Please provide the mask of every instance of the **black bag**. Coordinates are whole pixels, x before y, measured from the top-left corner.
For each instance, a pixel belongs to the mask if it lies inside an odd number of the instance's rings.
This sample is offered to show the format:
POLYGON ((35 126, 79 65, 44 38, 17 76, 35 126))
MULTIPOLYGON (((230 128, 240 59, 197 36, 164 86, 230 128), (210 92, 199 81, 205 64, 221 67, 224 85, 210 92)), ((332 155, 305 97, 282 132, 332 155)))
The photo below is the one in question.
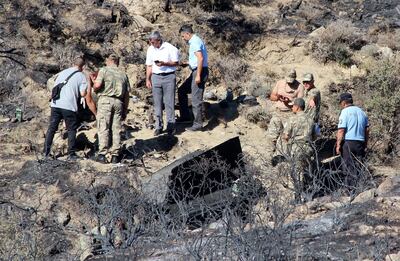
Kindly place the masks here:
POLYGON ((60 97, 61 89, 66 85, 69 80, 75 73, 79 72, 80 71, 75 71, 70 75, 62 82, 53 87, 50 100, 48 101, 53 101, 53 102, 59 99, 60 97))

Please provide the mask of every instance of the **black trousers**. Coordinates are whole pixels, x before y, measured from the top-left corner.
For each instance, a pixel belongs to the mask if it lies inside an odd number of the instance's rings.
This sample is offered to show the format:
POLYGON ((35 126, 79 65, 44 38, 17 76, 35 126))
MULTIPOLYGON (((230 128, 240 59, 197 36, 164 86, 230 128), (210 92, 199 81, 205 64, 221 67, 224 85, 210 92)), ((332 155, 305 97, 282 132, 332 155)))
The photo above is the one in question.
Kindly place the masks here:
POLYGON ((50 122, 49 127, 46 134, 44 150, 45 155, 49 155, 53 141, 54 136, 58 129, 59 124, 62 119, 65 121, 68 132, 68 154, 70 155, 75 153, 76 141, 76 136, 78 125, 78 120, 76 112, 59 108, 55 108, 51 108, 50 122))
POLYGON ((365 142, 361 141, 351 140, 345 140, 342 147, 342 170, 346 176, 345 181, 346 185, 351 186, 355 186, 362 173, 362 168, 363 168, 362 164, 364 160, 365 156, 365 142))
POLYGON ((180 117, 186 119, 191 119, 191 114, 189 110, 188 101, 188 94, 191 93, 192 95, 192 110, 194 118, 193 123, 193 127, 202 127, 202 122, 203 122, 202 118, 203 96, 206 82, 208 78, 209 73, 208 71, 208 67, 204 67, 200 77, 202 81, 198 84, 194 81, 197 73, 197 69, 192 71, 190 75, 185 81, 178 89, 178 99, 180 111, 180 117))

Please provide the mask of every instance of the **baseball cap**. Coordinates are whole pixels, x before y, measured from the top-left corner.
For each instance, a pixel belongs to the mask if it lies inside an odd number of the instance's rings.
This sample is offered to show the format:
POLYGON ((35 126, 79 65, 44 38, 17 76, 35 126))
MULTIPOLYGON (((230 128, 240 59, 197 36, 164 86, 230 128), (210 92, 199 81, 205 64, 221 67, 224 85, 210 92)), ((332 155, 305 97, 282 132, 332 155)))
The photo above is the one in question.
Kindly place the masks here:
POLYGON ((286 78, 286 82, 289 83, 293 83, 295 80, 297 76, 296 71, 295 69, 292 69, 288 74, 286 78))
POLYGON ((120 60, 119 59, 119 56, 116 54, 113 53, 109 55, 108 58, 109 59, 116 61, 120 60))
POLYGON ((311 73, 306 73, 305 75, 304 73, 303 80, 305 82, 310 82, 314 80, 313 74, 311 73))
POLYGON ((339 102, 346 101, 352 101, 353 99, 351 94, 349 93, 343 93, 341 94, 340 94, 339 98, 339 102))
POLYGON ((305 107, 305 103, 304 99, 300 98, 296 98, 293 102, 293 106, 294 105, 300 106, 299 107, 304 109, 305 107))

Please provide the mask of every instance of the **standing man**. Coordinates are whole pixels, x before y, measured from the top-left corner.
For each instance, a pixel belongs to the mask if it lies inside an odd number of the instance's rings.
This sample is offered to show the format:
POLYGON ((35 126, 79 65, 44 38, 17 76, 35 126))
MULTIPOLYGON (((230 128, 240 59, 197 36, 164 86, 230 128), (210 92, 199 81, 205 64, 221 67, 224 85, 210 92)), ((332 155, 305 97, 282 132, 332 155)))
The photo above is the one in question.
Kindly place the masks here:
POLYGON ((319 119, 321 100, 321 95, 319 89, 316 88, 314 84, 314 78, 312 73, 306 73, 303 77, 304 95, 304 99, 306 102, 305 112, 312 120, 313 118, 314 123, 318 123, 319 119))
POLYGON ((93 78, 94 84, 93 88, 98 97, 97 120, 99 147, 98 155, 96 160, 102 163, 106 163, 106 155, 109 151, 112 157, 110 162, 114 163, 118 163, 120 159, 121 137, 122 121, 126 118, 129 100, 129 93, 130 87, 128 77, 123 71, 118 68, 119 64, 119 57, 112 53, 106 60, 106 67, 101 68, 96 79, 93 78), (112 136, 112 143, 110 147, 109 141, 110 133, 112 136))
POLYGON ((353 105, 353 99, 351 93, 342 93, 339 98, 340 106, 342 110, 340 114, 338 128, 336 146, 336 153, 342 156, 345 169, 347 170, 349 174, 355 174, 357 171, 357 162, 362 161, 365 156, 365 149, 366 151, 369 135, 369 127, 368 118, 365 112, 358 107, 353 105))
POLYGON ((291 178, 294 185, 295 197, 298 201, 304 188, 305 175, 310 174, 311 170, 305 173, 306 170, 309 170, 312 165, 313 155, 312 136, 314 124, 313 119, 311 118, 304 112, 306 105, 305 101, 301 98, 296 98, 293 102, 292 112, 296 114, 289 118, 285 124, 282 136, 286 144, 285 148, 287 150, 285 154, 290 160, 291 164, 293 164, 293 170, 291 173, 291 178))
POLYGON ((191 25, 183 25, 179 31, 183 40, 185 40, 189 45, 189 66, 192 72, 183 84, 178 88, 178 96, 180 112, 180 118, 177 119, 177 122, 191 121, 191 116, 188 105, 188 94, 192 93, 192 110, 194 118, 192 126, 185 129, 189 131, 200 131, 203 126, 202 112, 203 108, 202 104, 205 85, 209 75, 208 66, 208 54, 204 43, 193 31, 191 25))
POLYGON ((62 119, 65 121, 68 132, 68 159, 74 160, 78 157, 75 152, 76 134, 78 126, 78 119, 77 115, 78 107, 78 98, 86 96, 87 82, 86 76, 82 72, 83 68, 85 64, 85 60, 81 57, 77 57, 74 61, 74 66, 64 70, 59 73, 54 85, 61 83, 68 79, 67 83, 62 88, 60 94, 60 98, 51 102, 51 109, 50 124, 46 134, 44 152, 45 157, 49 157, 52 144, 55 133, 58 129, 59 124, 62 119))
POLYGON ((175 115, 174 111, 175 101, 176 76, 175 73, 176 67, 179 63, 179 53, 177 48, 169 43, 163 41, 160 32, 156 31, 150 34, 149 39, 151 46, 147 49, 146 64, 146 84, 147 88, 152 89, 154 104, 155 118, 155 130, 154 135, 157 136, 161 134, 163 129, 163 103, 165 107, 167 123, 167 131, 168 135, 173 135, 175 132, 175 115))
POLYGON ((284 121, 291 116, 292 101, 296 98, 302 98, 304 95, 304 87, 296 79, 297 75, 295 70, 293 68, 287 76, 285 80, 281 80, 277 82, 276 86, 274 87, 270 96, 271 101, 275 102, 275 111, 269 123, 267 133, 267 138, 268 146, 267 151, 270 155, 271 158, 276 150, 277 143, 282 141, 278 138, 282 135, 284 121))

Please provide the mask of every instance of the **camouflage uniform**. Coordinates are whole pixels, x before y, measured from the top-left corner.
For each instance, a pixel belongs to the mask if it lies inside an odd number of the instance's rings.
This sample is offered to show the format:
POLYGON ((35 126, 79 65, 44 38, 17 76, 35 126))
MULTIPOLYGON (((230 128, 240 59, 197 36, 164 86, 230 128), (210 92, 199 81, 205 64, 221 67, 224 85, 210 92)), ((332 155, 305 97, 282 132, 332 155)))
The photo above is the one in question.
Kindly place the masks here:
POLYGON ((285 156, 289 161, 292 166, 292 180, 294 184, 294 189, 296 193, 296 198, 300 199, 299 194, 304 188, 304 171, 309 168, 312 160, 314 151, 311 143, 314 124, 314 122, 304 111, 300 111, 288 119, 284 127, 283 135, 289 137, 285 147, 285 156))
MULTIPOLYGON (((291 108, 279 100, 274 102, 275 110, 270 121, 268 125, 268 129, 266 135, 268 145, 267 146, 266 151, 270 157, 274 156, 274 151, 277 154, 283 154, 279 151, 279 147, 284 147, 280 137, 282 133, 285 121, 292 116, 291 108)), ((293 83, 293 88, 288 85, 288 81, 282 80, 278 81, 272 92, 287 97, 292 101, 296 98, 302 98, 304 95, 304 86, 294 79, 290 79, 293 83)), ((294 77, 296 75, 289 75, 290 77, 294 77)))
POLYGON ((305 89, 304 99, 306 102, 306 107, 305 112, 309 117, 313 119, 315 123, 318 123, 319 119, 320 107, 321 100, 321 96, 320 91, 316 88, 314 86, 314 88, 307 90, 305 89), (316 106, 314 107, 309 107, 308 104, 311 99, 314 99, 316 106))
POLYGON ((105 155, 108 151, 110 132, 112 133, 112 144, 109 152, 114 156, 118 156, 120 151, 121 143, 120 135, 122 128, 121 124, 123 115, 125 95, 128 95, 130 87, 127 75, 119 69, 116 65, 112 65, 101 68, 96 79, 96 83, 102 83, 102 88, 97 92, 98 100, 97 122, 99 146, 99 154, 105 155))

